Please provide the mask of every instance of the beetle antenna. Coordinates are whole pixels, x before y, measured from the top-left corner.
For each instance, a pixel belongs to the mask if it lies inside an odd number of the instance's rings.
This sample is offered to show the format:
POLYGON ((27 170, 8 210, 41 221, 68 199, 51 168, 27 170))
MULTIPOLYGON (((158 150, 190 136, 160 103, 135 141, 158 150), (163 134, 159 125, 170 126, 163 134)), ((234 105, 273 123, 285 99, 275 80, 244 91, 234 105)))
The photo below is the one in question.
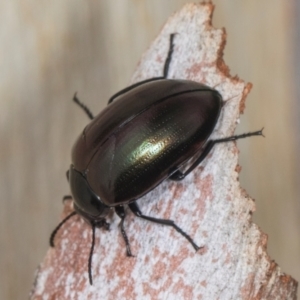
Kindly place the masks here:
POLYGON ((74 211, 71 213, 65 218, 61 221, 53 231, 50 237, 50 246, 53 247, 54 247, 54 239, 58 231, 65 222, 69 220, 72 216, 76 215, 77 213, 78 212, 74 211))
POLYGON ((78 107, 81 107, 91 120, 94 118, 94 117, 92 113, 88 107, 80 101, 77 97, 77 92, 76 92, 73 97, 73 101, 78 105, 80 106, 78 107))
POLYGON ((93 285, 92 274, 92 257, 94 249, 95 241, 95 225, 96 224, 92 223, 92 242, 89 256, 88 265, 88 269, 89 279, 90 285, 93 285))

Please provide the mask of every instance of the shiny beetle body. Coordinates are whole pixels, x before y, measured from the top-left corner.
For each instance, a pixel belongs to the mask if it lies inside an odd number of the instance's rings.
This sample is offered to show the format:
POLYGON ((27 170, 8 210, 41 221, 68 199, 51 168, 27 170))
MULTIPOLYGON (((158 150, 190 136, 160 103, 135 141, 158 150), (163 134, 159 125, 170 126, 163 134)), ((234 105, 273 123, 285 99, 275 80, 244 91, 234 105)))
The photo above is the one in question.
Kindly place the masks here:
POLYGON ((254 135, 262 135, 262 130, 255 132, 213 140, 209 139, 218 120, 223 104, 222 98, 218 91, 203 84, 187 80, 167 79, 168 72, 174 47, 174 34, 171 34, 169 51, 165 63, 162 77, 151 78, 132 85, 122 90, 110 98, 108 106, 94 118, 89 109, 74 96, 74 100, 87 114, 92 120, 85 128, 78 138, 72 150, 72 163, 67 174, 70 184, 75 211, 65 218, 56 228, 50 236, 50 245, 54 247, 54 237, 61 226, 69 219, 77 213, 81 216, 92 226, 92 244, 88 264, 89 283, 92 284, 92 268, 91 263, 95 240, 95 227, 109 228, 106 218, 109 212, 113 209, 121 219, 120 224, 121 233, 125 242, 127 255, 132 257, 129 241, 124 226, 126 214, 124 206, 128 206, 135 215, 146 220, 160 224, 170 226, 188 240, 196 251, 200 248, 193 239, 171 220, 156 218, 144 215, 140 210, 136 201, 166 179, 181 180, 203 161, 215 144, 232 141, 254 135))
POLYGON ((194 156, 198 154, 213 130, 218 119, 222 104, 222 98, 218 92, 202 84, 192 81, 163 79, 146 83, 120 96, 93 119, 76 141, 72 151, 72 165, 70 171, 70 182, 76 208, 96 218, 102 216, 103 206, 114 206, 127 204, 140 198, 168 177, 179 167, 194 156), (98 196, 83 200, 82 191, 89 188, 98 196), (73 176, 77 171, 83 175, 73 176))

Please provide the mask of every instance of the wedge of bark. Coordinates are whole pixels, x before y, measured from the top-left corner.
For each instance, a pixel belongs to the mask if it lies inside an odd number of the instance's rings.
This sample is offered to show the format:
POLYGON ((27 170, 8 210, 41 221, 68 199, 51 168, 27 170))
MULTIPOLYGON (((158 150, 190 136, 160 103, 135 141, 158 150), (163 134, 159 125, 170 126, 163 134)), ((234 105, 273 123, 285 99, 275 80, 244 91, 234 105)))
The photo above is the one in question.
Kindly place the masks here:
MULTIPOLYGON (((167 181, 138 201, 143 214, 162 218, 173 219, 179 226, 191 235, 202 248, 197 253, 184 238, 171 228, 155 224, 136 218, 129 211, 125 224, 126 229, 135 258, 126 257, 125 246, 118 227, 119 219, 114 215, 108 220, 111 224, 111 231, 97 230, 92 269, 94 283, 91 287, 88 280, 87 265, 91 241, 91 229, 78 215, 70 220, 56 236, 56 247, 48 251, 37 272, 35 283, 31 295, 31 299, 296 299, 297 282, 283 272, 269 257, 266 252, 267 238, 251 220, 251 215, 255 208, 254 202, 238 184, 238 150, 234 143, 218 144, 201 165, 181 182, 177 183, 167 181)), ((204 83, 217 89, 222 95, 226 102, 212 138, 232 135, 244 106, 245 98, 252 86, 235 77, 231 77, 222 57, 226 37, 224 29, 214 29, 211 24, 213 4, 188 4, 169 19, 159 35, 142 58, 132 78, 132 82, 161 75, 169 44, 169 35, 176 32, 174 52, 170 68, 169 78, 184 78, 204 83)), ((72 210, 72 201, 65 204, 64 216, 72 210)))

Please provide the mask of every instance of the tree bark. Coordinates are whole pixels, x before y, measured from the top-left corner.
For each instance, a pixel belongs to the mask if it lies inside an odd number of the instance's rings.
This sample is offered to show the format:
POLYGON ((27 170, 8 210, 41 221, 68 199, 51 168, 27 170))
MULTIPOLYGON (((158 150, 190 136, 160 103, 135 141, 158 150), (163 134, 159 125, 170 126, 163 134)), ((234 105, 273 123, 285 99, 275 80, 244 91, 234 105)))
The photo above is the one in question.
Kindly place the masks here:
MULTIPOLYGON (((224 143, 216 146, 201 165, 181 182, 166 181, 138 201, 141 211, 146 215, 161 218, 172 219, 202 247, 197 253, 188 242, 172 228, 148 222, 136 217, 129 211, 125 223, 134 257, 126 257, 125 246, 118 227, 119 219, 115 214, 110 217, 110 231, 96 230, 96 240, 92 264, 93 286, 89 284, 87 266, 93 230, 78 216, 71 218, 58 233, 55 240, 56 247, 50 249, 37 271, 36 278, 31 295, 31 299, 296 299, 297 282, 289 276, 284 274, 266 252, 267 236, 252 222, 251 217, 255 209, 255 203, 240 186, 238 179, 240 168, 238 164, 238 150, 235 143, 224 143)), ((169 35, 176 32, 174 52, 168 77, 194 80, 215 88, 220 92, 225 102, 219 121, 211 138, 232 136, 245 106, 245 99, 251 88, 251 84, 244 82, 237 77, 231 77, 222 57, 226 38, 225 29, 214 29, 211 24, 213 4, 187 4, 169 19, 158 36, 143 56, 132 78, 133 83, 152 77, 161 76, 169 45, 169 35)), ((72 201, 65 202, 64 217, 72 210, 72 201)))

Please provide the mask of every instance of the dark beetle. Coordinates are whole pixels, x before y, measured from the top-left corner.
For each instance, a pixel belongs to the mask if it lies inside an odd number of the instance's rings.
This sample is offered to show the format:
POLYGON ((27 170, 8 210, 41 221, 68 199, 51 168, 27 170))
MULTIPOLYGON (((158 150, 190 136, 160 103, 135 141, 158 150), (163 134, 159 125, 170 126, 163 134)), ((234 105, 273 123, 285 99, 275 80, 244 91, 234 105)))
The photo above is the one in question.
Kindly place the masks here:
POLYGON ((218 120, 223 103, 222 98, 218 91, 203 84, 186 80, 167 79, 168 70, 172 57, 174 33, 170 37, 170 46, 162 77, 152 78, 133 85, 115 94, 109 101, 109 105, 94 118, 89 109, 74 96, 74 101, 81 106, 92 120, 85 128, 78 138, 72 150, 72 164, 68 172, 68 177, 74 202, 74 211, 60 223, 51 235, 50 244, 54 247, 54 236, 63 223, 77 213, 92 225, 93 237, 88 267, 90 284, 92 284, 91 263, 95 237, 95 227, 104 227, 108 229, 109 225, 105 220, 112 207, 121 219, 120 224, 121 232, 125 242, 128 256, 132 256, 128 239, 124 227, 125 212, 124 205, 128 206, 133 213, 137 216, 156 223, 172 226, 191 243, 195 250, 200 249, 191 238, 171 220, 159 219, 143 215, 135 201, 140 198, 158 185, 167 178, 174 180, 181 180, 195 168, 204 159, 215 144, 234 140, 255 135, 262 135, 262 130, 255 132, 214 140, 208 140, 218 120), (180 170, 191 158, 193 162, 184 172, 180 170))

